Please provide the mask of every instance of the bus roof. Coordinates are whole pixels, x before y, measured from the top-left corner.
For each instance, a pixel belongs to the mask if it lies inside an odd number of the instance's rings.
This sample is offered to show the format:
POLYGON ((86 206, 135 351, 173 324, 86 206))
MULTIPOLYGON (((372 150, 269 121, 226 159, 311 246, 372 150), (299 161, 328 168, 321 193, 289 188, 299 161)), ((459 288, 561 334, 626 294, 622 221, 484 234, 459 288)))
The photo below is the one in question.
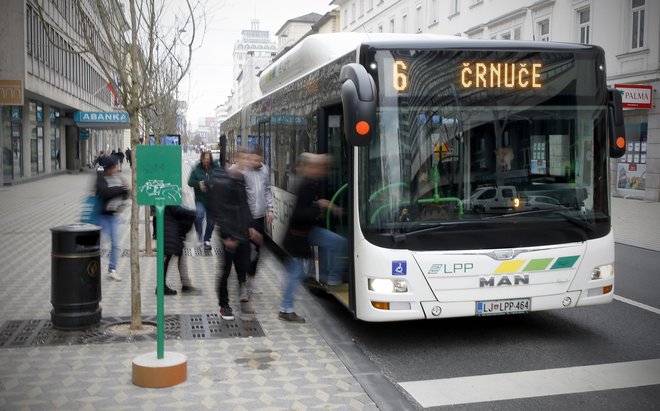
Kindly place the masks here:
POLYGON ((483 40, 425 33, 416 34, 394 33, 365 33, 341 32, 337 33, 314 34, 305 38, 261 73, 259 81, 260 89, 264 95, 307 74, 352 51, 356 52, 356 60, 360 46, 366 45, 378 48, 417 48, 458 49, 513 49, 522 51, 541 49, 570 51, 595 49, 593 45, 566 43, 502 40, 483 40))

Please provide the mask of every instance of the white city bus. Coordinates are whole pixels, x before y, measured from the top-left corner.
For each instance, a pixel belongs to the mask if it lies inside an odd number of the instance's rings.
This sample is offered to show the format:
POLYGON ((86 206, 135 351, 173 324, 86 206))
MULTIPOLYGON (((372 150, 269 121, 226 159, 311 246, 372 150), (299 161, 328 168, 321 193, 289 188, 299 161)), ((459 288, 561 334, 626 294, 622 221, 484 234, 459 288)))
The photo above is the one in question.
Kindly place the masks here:
POLYGON ((263 72, 259 80, 264 96, 241 110, 221 125, 231 152, 236 146, 261 145, 272 173, 276 220, 269 235, 280 246, 295 202, 295 161, 305 151, 328 153, 336 160, 324 189, 326 197, 346 210, 342 218, 324 217, 323 225, 347 238, 348 279, 345 287, 325 287, 327 261, 321 249, 309 266, 312 286, 333 293, 357 318, 367 321, 391 321, 516 313, 608 303, 613 299, 614 249, 609 198, 609 158, 621 156, 625 150, 620 94, 607 89, 603 49, 593 45, 511 41, 487 41, 428 35, 338 33, 308 37, 263 72), (508 188, 501 204, 493 197, 490 207, 467 207, 472 192, 485 187, 508 188))

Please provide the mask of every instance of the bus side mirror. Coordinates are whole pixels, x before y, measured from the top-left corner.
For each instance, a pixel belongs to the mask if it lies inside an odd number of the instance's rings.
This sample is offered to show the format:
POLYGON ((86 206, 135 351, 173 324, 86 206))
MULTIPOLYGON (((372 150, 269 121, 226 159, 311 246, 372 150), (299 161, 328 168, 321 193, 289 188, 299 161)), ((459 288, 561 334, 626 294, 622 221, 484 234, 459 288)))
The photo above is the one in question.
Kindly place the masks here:
POLYGON ((611 158, 620 158, 626 153, 626 143, 624 122, 621 93, 615 89, 608 89, 608 126, 609 148, 609 154, 611 158))
POLYGON ((362 65, 355 63, 351 63, 342 67, 340 74, 340 80, 343 84, 341 90, 341 97, 343 109, 344 125, 344 131, 347 142, 350 146, 365 146, 369 144, 375 132, 376 120, 376 90, 375 83, 373 79, 362 65))

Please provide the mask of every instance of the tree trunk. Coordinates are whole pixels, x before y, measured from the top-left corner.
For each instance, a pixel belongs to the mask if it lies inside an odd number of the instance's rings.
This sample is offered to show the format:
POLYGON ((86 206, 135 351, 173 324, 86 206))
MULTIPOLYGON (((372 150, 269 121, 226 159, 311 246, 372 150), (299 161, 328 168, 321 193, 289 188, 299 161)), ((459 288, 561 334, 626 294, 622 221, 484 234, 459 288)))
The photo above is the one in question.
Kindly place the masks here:
POLYGON ((130 255, 131 277, 131 330, 137 330, 142 328, 141 309, 141 286, 139 258, 139 207, 137 203, 137 177, 138 161, 136 149, 139 138, 139 110, 134 110, 130 113, 132 162, 131 173, 131 208, 130 231, 130 255))

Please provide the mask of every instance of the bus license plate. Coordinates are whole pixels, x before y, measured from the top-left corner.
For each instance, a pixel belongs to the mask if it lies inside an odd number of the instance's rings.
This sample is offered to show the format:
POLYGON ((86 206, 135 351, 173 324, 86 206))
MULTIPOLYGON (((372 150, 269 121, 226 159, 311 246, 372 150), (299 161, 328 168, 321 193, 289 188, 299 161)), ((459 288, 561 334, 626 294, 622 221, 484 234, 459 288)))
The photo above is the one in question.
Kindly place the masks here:
POLYGON ((476 315, 480 316, 495 315, 508 314, 525 313, 530 310, 530 299, 513 299, 509 300, 479 301, 476 304, 476 315))

